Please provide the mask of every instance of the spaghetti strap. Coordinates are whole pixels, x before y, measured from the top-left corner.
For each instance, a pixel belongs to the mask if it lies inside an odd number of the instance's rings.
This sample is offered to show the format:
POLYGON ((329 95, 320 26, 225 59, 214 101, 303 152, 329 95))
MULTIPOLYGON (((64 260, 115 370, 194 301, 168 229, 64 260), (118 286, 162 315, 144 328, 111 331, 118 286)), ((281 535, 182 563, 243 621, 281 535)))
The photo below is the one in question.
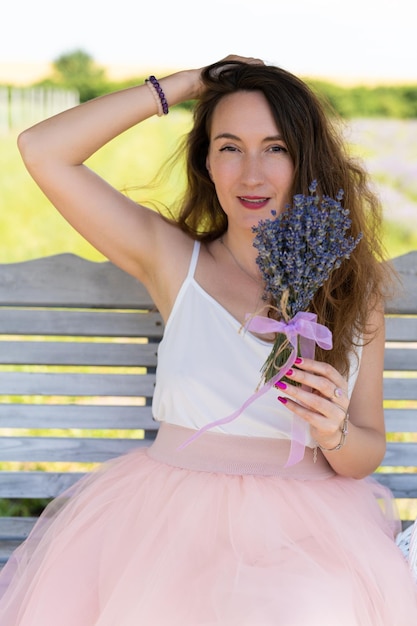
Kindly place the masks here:
POLYGON ((198 260, 200 248, 200 241, 195 241, 189 267, 188 273, 187 275, 187 279, 190 279, 194 277, 194 275, 198 260))
POLYGON ((200 248, 200 242, 195 240, 189 264, 188 271, 182 284, 179 290, 172 308, 165 325, 165 329, 164 336, 171 324, 172 318, 174 317, 177 310, 187 290, 189 285, 193 283, 194 279, 194 275, 198 260, 200 248))

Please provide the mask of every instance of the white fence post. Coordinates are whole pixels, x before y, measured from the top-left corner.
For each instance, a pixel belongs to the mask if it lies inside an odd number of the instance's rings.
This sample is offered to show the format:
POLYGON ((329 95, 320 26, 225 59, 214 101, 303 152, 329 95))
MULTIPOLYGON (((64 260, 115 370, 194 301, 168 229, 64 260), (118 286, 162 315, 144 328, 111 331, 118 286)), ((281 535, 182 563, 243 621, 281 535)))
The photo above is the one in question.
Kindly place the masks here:
POLYGON ((53 88, 35 87, 26 88, 12 87, 0 87, 0 132, 6 132, 12 130, 18 130, 27 127, 55 114, 79 104, 79 96, 78 91, 53 88))
POLYGON ((6 132, 9 128, 10 124, 9 123, 9 91, 8 87, 0 87, 0 132, 6 132))

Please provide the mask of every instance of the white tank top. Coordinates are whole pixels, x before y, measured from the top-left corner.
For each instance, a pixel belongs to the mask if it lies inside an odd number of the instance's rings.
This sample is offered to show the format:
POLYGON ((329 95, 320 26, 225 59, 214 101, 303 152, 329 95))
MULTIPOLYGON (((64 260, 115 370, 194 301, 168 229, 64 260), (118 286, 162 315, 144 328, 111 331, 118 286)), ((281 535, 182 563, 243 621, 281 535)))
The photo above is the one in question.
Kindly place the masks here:
MULTIPOLYGON (((188 273, 180 289, 166 325, 163 340, 159 343, 156 385, 153 400, 153 413, 156 420, 198 430, 207 424, 230 415, 242 406, 255 392, 261 377, 261 369, 271 349, 271 344, 242 329, 240 323, 218 302, 201 287, 194 278, 201 243, 195 242, 188 273)), ((278 391, 273 387, 248 406, 237 418, 226 424, 214 427, 212 431, 246 436, 276 438, 290 438, 293 414, 277 400, 278 391)), ((315 442, 307 432, 306 445, 313 447, 315 442)), ((353 388, 354 381, 352 376, 350 382, 353 388)))

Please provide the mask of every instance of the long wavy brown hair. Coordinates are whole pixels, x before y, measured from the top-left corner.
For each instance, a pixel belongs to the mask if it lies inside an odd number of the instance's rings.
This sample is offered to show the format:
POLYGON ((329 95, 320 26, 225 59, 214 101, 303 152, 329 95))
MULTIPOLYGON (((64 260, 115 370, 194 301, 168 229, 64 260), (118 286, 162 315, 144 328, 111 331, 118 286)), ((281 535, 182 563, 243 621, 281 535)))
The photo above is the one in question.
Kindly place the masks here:
POLYGON ((283 137, 294 165, 293 194, 308 194, 311 181, 318 180, 317 193, 334 197, 340 189, 344 190, 343 206, 350 210, 351 226, 350 233, 354 238, 361 232, 364 236, 348 260, 332 273, 325 285, 317 291, 310 309, 317 314, 319 322, 329 327, 333 334, 333 351, 317 351, 317 358, 330 363, 346 374, 349 369, 349 356, 359 339, 373 330, 367 327, 369 309, 384 301, 388 276, 381 239, 381 208, 378 198, 371 189, 366 171, 360 163, 349 156, 335 115, 329 112, 325 103, 300 79, 279 67, 247 64, 239 61, 226 61, 207 66, 202 75, 205 91, 195 107, 193 127, 186 140, 187 186, 176 221, 182 229, 196 239, 207 242, 216 239, 227 230, 227 217, 221 207, 206 167, 206 158, 209 148, 211 124, 214 110, 223 96, 240 91, 261 91, 267 99, 276 123, 283 137))

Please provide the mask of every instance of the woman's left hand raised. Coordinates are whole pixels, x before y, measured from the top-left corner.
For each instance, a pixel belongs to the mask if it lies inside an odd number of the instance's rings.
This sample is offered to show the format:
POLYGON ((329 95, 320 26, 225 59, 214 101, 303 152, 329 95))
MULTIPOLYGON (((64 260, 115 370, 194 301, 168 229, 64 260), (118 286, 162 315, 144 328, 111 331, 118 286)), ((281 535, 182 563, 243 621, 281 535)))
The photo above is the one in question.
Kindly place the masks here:
POLYGON ((296 363, 286 374, 286 378, 301 384, 302 386, 292 385, 282 381, 276 382, 275 387, 280 391, 285 392, 285 396, 281 395, 277 397, 286 407, 310 424, 312 437, 316 440, 319 445, 326 449, 335 448, 340 443, 341 435, 349 405, 347 382, 334 367, 326 363, 305 358, 297 358, 296 363))

